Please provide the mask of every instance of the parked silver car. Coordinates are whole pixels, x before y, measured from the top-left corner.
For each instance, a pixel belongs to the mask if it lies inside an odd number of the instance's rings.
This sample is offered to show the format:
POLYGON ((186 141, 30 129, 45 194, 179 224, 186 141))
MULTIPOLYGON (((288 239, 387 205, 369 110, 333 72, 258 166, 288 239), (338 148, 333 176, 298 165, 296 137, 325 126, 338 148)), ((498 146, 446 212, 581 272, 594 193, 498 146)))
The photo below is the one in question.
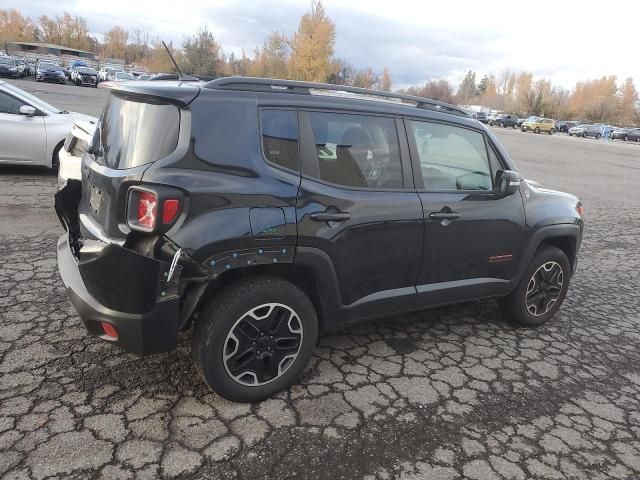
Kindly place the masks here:
POLYGON ((584 138, 589 137, 593 137, 599 139, 602 135, 602 125, 580 124, 569 129, 568 132, 569 136, 575 136, 584 138))
POLYGON ((45 166, 51 168, 57 168, 59 161, 59 154, 64 142, 74 123, 87 122, 97 122, 96 118, 78 113, 70 113, 50 105, 31 94, 5 81, 0 81, 0 164, 17 164, 45 166))

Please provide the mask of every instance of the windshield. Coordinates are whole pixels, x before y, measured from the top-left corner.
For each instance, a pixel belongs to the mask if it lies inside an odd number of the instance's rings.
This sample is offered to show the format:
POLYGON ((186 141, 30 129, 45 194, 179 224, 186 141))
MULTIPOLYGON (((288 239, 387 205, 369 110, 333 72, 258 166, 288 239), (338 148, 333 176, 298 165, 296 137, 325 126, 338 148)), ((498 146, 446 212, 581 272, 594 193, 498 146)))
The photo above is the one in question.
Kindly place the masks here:
POLYGON ((116 74, 116 78, 125 80, 130 79, 134 79, 133 75, 129 74, 131 73, 123 72, 117 72, 116 74))
POLYGON ((0 64, 9 65, 14 65, 14 60, 10 58, 2 57, 0 57, 0 64))
POLYGON ((82 67, 77 68, 77 70, 78 73, 92 74, 97 74, 97 73, 94 69, 90 68, 82 67))
POLYGON ((40 69, 54 70, 55 71, 62 70, 60 66, 50 63, 40 63, 39 66, 40 69))
POLYGON ((64 113, 61 110, 45 102, 31 94, 11 84, 5 82, 4 88, 12 93, 16 94, 24 99, 40 110, 49 113, 64 113))

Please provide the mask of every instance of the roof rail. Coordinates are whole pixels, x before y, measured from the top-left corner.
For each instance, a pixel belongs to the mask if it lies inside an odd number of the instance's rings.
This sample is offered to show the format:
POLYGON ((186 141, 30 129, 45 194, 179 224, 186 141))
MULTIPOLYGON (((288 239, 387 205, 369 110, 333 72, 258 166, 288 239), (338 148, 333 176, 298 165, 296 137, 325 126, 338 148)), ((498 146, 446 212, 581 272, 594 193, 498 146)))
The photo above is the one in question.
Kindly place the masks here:
POLYGON ((321 90, 333 92, 342 92, 375 97, 382 99, 394 99, 403 101, 414 102, 416 107, 462 116, 469 117, 468 112, 460 107, 443 102, 423 97, 357 87, 290 80, 234 76, 215 79, 204 84, 204 88, 281 93, 304 94, 308 95, 312 94, 312 90, 321 90))

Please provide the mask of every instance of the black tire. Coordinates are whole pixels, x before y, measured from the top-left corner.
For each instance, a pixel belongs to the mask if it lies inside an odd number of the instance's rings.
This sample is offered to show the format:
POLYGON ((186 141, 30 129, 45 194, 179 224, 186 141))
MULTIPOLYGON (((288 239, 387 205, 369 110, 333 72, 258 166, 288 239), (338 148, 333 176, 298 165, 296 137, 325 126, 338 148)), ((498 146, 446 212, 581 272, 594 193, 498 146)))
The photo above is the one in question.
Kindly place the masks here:
POLYGON ((556 131, 552 128, 551 128, 548 133, 549 135, 553 135, 555 132, 556 131))
POLYGON ((624 140, 626 142, 628 139, 629 138, 625 135, 623 138, 623 142, 624 140))
POLYGON ((540 133, 540 129, 541 128, 537 127, 534 129, 534 133, 538 134, 540 133))
POLYGON ((582 138, 586 138, 587 136, 587 134, 586 133, 582 133, 582 138))
POLYGON ((294 285, 278 277, 264 276, 247 277, 230 285, 217 295, 198 318, 192 340, 192 356, 199 373, 210 388, 228 400, 239 402, 255 402, 263 400, 293 384, 303 372, 314 352, 318 335, 318 324, 316 312, 311 302, 304 292, 294 285), (273 336, 265 335, 266 327, 261 330, 255 325, 256 319, 250 320, 249 313, 267 309, 266 320, 272 320, 277 326, 271 333, 279 331, 284 317, 280 312, 275 312, 275 320, 269 317, 276 308, 293 312, 296 317, 289 314, 287 340, 290 346, 278 349, 278 342, 284 338, 272 340, 273 336), (261 368, 257 370, 239 368, 240 372, 235 377, 229 372, 233 371, 232 363, 241 344, 235 332, 249 332, 241 336, 247 353, 240 356, 243 365, 252 364, 261 368), (292 348, 297 350, 295 356, 282 372, 264 382, 260 382, 258 375, 262 375, 270 366, 273 370, 275 363, 279 359, 277 371, 286 360, 284 350, 293 352, 292 348), (247 385, 241 380, 253 374, 253 382, 261 385, 247 385), (229 353, 229 363, 224 357, 226 349, 235 343, 235 350, 229 353), (295 331, 291 329, 291 319, 294 319, 295 331), (278 304, 278 307, 265 306, 265 304, 278 304))
POLYGON ((601 137, 601 135, 600 134, 596 134, 595 138, 597 139, 595 140, 599 140, 601 137))
POLYGON ((571 275, 569 261, 564 252, 556 247, 544 245, 535 254, 518 285, 512 293, 499 301, 502 311, 514 322, 525 327, 536 327, 542 325, 552 318, 560 307, 566 295, 571 275), (542 285, 543 293, 556 298, 547 302, 541 297, 545 309, 544 313, 536 314, 537 308, 532 300, 535 296, 535 290, 529 293, 533 283, 534 288, 540 288, 534 279, 534 275, 540 275, 539 270, 544 269, 551 264, 556 272, 556 265, 562 270, 561 287, 554 286, 545 291, 546 286, 542 285))
POLYGON ((59 157, 59 153, 62 148, 64 144, 64 141, 61 141, 55 148, 52 155, 52 159, 51 170, 55 173, 57 173, 59 169, 59 164, 60 162, 59 157))

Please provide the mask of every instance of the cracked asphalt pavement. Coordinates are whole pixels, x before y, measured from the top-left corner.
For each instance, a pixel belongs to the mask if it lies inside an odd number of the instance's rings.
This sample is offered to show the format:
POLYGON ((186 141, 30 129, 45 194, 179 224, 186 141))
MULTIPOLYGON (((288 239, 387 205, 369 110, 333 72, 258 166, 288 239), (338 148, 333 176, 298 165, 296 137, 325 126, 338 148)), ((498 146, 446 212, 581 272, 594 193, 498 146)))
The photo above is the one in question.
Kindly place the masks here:
POLYGON ((516 328, 506 320, 494 301, 481 301, 382 319, 323 336, 311 364, 297 385, 269 400, 253 405, 231 403, 208 391, 191 362, 188 331, 174 353, 143 358, 127 354, 87 335, 66 295, 56 267, 55 244, 62 231, 52 210, 55 176, 42 170, 3 167, 0 171, 0 445, 0 477, 15 479, 76 478, 126 479, 130 478, 241 479, 317 478, 336 479, 597 479, 640 478, 640 225, 637 216, 640 205, 640 146, 495 130, 527 178, 579 195, 586 207, 586 230, 577 271, 564 304, 555 319, 539 329, 516 328))

